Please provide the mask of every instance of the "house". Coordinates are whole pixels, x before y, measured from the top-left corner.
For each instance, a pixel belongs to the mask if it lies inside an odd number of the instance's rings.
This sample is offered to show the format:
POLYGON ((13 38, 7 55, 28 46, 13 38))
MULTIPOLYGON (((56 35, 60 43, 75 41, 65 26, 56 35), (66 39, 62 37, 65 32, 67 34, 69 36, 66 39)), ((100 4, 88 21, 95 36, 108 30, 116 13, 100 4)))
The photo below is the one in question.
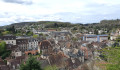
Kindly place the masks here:
POLYGON ((120 30, 118 30, 120 29, 116 30, 116 32, 111 32, 110 37, 111 40, 115 40, 120 34, 120 30))
POLYGON ((0 40, 2 40, 6 42, 6 44, 9 44, 16 45, 16 36, 0 36, 0 40))
POLYGON ((11 55, 13 56, 11 57, 15 57, 15 58, 23 55, 21 51, 12 51, 11 55))
POLYGON ((112 32, 110 36, 110 40, 116 40, 117 36, 116 34, 112 32))
POLYGON ((98 34, 101 34, 105 31, 102 30, 98 30, 98 34))
POLYGON ((22 50, 21 52, 18 46, 19 45, 14 45, 8 44, 6 46, 6 50, 10 50, 11 52, 10 57, 14 58, 20 56, 22 56, 22 50))
POLYGON ((18 57, 14 58, 16 59, 6 59, 7 61, 7 65, 9 66, 10 70, 19 70, 20 64, 25 60, 25 56, 20 56, 18 57))
POLYGON ((102 42, 103 41, 108 40, 108 35, 98 35, 98 42, 102 42))
POLYGON ((36 38, 28 38, 28 50, 37 50, 38 47, 38 43, 40 41, 36 38))
POLYGON ((67 40, 67 37, 65 36, 56 36, 55 38, 57 41, 62 40, 67 40))
POLYGON ((110 40, 115 40, 120 34, 120 29, 118 29, 114 32, 111 32, 110 36, 110 40))
POLYGON ((88 41, 92 42, 93 41, 97 41, 97 35, 84 35, 83 37, 83 41, 88 41))
POLYGON ((44 41, 40 42, 38 49, 39 54, 41 52, 42 52, 42 56, 40 57, 44 58, 48 58, 46 57, 48 56, 53 52, 53 48, 50 42, 51 41, 46 40, 42 40, 44 41))
POLYGON ((28 50, 28 40, 26 39, 16 39, 16 42, 18 46, 20 51, 24 52, 28 50))

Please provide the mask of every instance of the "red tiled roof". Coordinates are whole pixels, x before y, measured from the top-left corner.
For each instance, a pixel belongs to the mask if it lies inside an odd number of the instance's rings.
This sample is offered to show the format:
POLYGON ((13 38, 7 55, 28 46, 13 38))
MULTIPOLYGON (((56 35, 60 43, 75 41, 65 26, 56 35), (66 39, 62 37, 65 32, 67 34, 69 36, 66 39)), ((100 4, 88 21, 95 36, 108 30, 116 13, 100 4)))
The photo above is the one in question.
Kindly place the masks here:
POLYGON ((28 53, 35 54, 39 51, 37 50, 34 50, 30 51, 25 51, 25 54, 28 55, 28 53))

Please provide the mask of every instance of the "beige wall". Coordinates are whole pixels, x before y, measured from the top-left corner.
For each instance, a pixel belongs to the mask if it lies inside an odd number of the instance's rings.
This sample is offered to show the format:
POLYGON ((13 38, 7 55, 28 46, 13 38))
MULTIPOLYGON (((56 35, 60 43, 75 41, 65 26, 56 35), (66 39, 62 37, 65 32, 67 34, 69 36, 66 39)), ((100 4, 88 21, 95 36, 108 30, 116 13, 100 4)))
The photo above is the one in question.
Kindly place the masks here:
POLYGON ((94 38, 86 38, 86 41, 92 41, 90 42, 94 41, 97 41, 97 37, 92 37, 94 38))
POLYGON ((16 40, 3 40, 7 43, 5 44, 9 44, 16 45, 16 40))
POLYGON ((108 40, 108 37, 100 37, 100 42, 102 42, 104 40, 108 40))

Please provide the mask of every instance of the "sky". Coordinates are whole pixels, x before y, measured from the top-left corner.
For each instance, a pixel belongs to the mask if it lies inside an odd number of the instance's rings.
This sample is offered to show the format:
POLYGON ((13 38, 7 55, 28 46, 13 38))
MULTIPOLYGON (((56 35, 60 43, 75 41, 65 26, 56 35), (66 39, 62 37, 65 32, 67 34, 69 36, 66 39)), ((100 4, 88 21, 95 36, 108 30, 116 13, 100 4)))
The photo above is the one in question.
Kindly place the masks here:
POLYGON ((8 25, 13 23, 22 22, 42 21, 59 21, 63 22, 80 23, 96 23, 101 21, 102 20, 107 19, 105 20, 116 19, 120 19, 120 4, 120 0, 0 0, 0 26, 8 25))

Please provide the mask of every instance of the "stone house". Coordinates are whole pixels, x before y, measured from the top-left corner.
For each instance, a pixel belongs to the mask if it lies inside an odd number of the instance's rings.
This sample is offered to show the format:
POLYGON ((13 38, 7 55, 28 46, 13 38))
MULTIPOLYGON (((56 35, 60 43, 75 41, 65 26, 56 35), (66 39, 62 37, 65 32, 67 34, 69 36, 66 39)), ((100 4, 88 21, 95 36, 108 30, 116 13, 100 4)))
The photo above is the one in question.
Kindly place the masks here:
POLYGON ((48 58, 49 55, 53 52, 53 48, 50 41, 46 40, 42 40, 44 41, 40 42, 38 49, 38 52, 41 53, 42 51, 42 53, 41 57, 44 58, 48 58))
POLYGON ((2 40, 6 42, 6 44, 9 44, 16 45, 16 36, 0 36, 0 40, 2 40))
POLYGON ((16 42, 18 46, 20 51, 24 52, 28 50, 28 40, 26 39, 16 39, 16 42))
POLYGON ((28 50, 37 50, 38 46, 38 44, 39 40, 36 38, 29 38, 28 41, 28 50))

